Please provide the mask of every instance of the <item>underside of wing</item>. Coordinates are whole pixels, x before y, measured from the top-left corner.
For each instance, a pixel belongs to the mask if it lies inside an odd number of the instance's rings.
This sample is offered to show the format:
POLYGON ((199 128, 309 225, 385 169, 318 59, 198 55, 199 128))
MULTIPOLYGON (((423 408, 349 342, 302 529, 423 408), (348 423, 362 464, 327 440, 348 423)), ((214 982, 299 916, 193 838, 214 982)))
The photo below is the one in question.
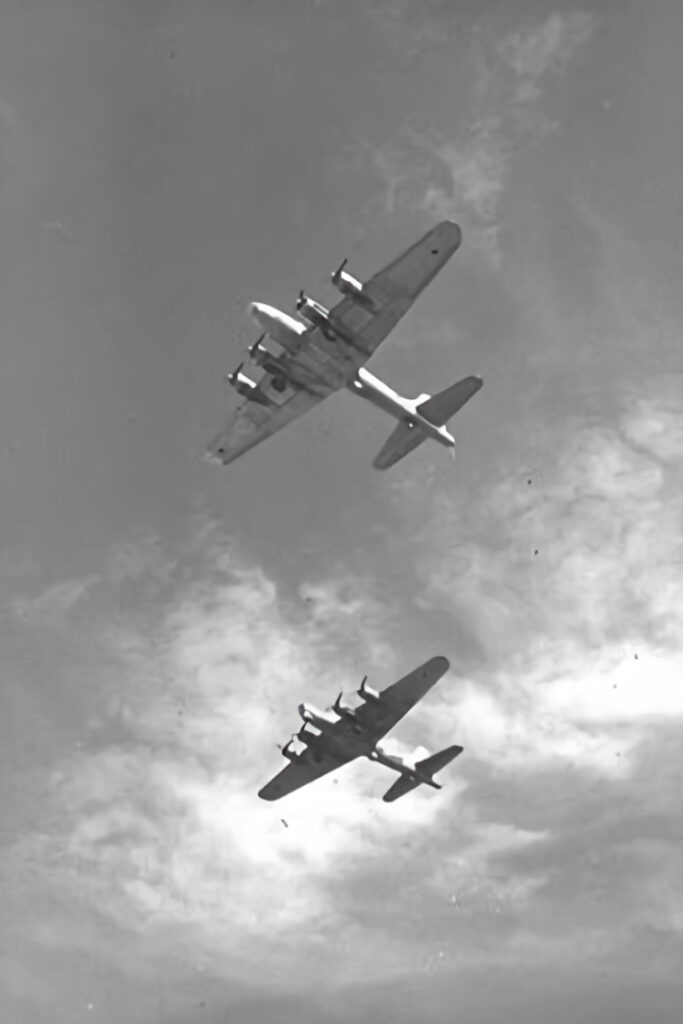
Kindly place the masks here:
POLYGON ((262 799, 271 801, 276 800, 304 786, 329 773, 344 764, 355 759, 355 754, 345 758, 337 754, 319 747, 312 748, 308 747, 304 752, 294 759, 272 779, 262 787, 258 794, 262 799))
POLYGON ((344 298, 331 312, 331 322, 352 338, 364 359, 368 358, 408 310, 422 291, 432 280, 459 247, 462 237, 460 228, 452 222, 444 221, 436 226, 419 241, 362 286, 362 303, 351 297, 344 298))
POLYGON ((449 668, 448 659, 442 656, 435 656, 383 691, 376 697, 356 709, 356 716, 360 724, 373 732, 378 739, 389 732, 405 715, 431 688, 449 668))
POLYGON ((225 465, 231 462, 249 449, 308 411, 335 389, 318 388, 315 392, 266 375, 258 385, 254 398, 249 398, 233 415, 222 430, 207 447, 207 457, 210 461, 225 465))

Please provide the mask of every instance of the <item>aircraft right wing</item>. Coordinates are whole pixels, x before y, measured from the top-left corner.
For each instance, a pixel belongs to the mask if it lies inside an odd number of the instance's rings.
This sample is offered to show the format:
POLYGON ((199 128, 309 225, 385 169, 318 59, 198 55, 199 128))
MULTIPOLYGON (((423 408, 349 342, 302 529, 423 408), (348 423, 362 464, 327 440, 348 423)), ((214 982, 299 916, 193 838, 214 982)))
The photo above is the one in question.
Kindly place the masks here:
POLYGON ((257 400, 249 399, 235 411, 223 429, 208 445, 206 456, 210 461, 225 465, 231 462, 246 451, 306 412, 334 391, 333 387, 326 388, 322 383, 316 383, 315 391, 292 383, 267 373, 257 385, 256 393, 266 400, 264 404, 257 400))
POLYGON ((266 800, 276 800, 304 786, 329 773, 342 765, 354 760, 359 754, 354 753, 348 756, 344 756, 325 747, 309 746, 266 784, 262 788, 258 793, 259 797, 266 800))
POLYGON ((367 729, 378 739, 387 734, 449 669, 449 660, 441 655, 432 658, 381 692, 378 699, 369 699, 354 711, 359 724, 367 729))
POLYGON ((364 284, 362 292, 363 303, 346 296, 331 311, 330 320, 333 326, 338 325, 352 340, 353 347, 359 350, 364 363, 410 308, 418 296, 443 267, 460 245, 462 238, 461 228, 455 223, 444 221, 433 228, 421 239, 364 284))

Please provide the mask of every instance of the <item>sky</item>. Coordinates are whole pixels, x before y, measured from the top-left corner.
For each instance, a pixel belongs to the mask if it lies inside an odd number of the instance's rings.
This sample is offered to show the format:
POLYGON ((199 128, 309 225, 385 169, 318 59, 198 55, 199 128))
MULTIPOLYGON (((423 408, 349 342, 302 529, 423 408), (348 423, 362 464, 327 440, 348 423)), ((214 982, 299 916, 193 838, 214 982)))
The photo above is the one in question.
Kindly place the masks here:
POLYGON ((683 934, 680 791, 683 702, 683 359, 681 347, 683 9, 671 0, 590 4, 466 0, 99 2, 5 0, 0 13, 0 506, 2 1020, 11 1024, 147 1022, 440 1022, 455 1013, 476 1024, 501 1021, 671 1024, 681 1018, 683 934), (377 410, 340 393, 224 470, 202 462, 203 447, 240 400, 221 383, 256 335, 244 312, 254 298, 291 311, 299 287, 331 305, 328 275, 345 256, 356 277, 370 276, 444 217, 462 225, 463 246, 373 358, 369 367, 402 393, 416 395, 478 372, 485 387, 453 421, 457 458, 430 444, 385 474, 370 465, 393 425, 377 410), (277 748, 297 726, 300 700, 324 706, 367 676, 380 689, 436 653, 448 656, 452 670, 391 736, 404 749, 462 744, 465 752, 442 773, 443 791, 419 789, 392 806, 379 799, 392 778, 380 766, 357 762, 274 805, 257 800, 256 791, 283 763, 277 748))

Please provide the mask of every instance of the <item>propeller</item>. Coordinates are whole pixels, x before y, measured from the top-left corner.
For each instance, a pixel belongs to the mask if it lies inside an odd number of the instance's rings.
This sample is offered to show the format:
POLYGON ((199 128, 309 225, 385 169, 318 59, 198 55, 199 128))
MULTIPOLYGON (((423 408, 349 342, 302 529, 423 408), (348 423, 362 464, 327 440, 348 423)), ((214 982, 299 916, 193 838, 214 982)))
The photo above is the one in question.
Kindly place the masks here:
POLYGON ((265 334, 263 334, 255 340, 248 348, 248 355, 253 356, 256 351, 265 338, 265 334))
POLYGON ((224 380, 232 385, 236 382, 238 376, 244 365, 244 361, 242 361, 234 371, 230 374, 225 376, 224 380))
POLYGON ((306 298, 305 294, 302 288, 299 292, 296 302, 296 310, 300 310, 305 303, 306 298))
POLYGON ((332 276, 333 282, 338 280, 348 261, 348 258, 344 258, 339 266, 332 276))

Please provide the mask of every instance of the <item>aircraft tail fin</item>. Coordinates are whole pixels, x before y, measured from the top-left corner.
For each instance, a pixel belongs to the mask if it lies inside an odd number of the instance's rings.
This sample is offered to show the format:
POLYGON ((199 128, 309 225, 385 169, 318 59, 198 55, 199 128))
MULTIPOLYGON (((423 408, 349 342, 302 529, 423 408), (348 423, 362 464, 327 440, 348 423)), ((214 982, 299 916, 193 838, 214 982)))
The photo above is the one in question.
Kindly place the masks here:
POLYGON ((384 802, 392 802, 414 789, 421 784, 418 780, 414 780, 405 775, 401 775, 390 787, 383 796, 384 802))
POLYGON ((442 426, 484 385, 480 377, 470 376, 454 384, 442 391, 432 396, 418 406, 417 411, 432 423, 438 426, 442 426))
POLYGON ((395 428, 382 448, 373 461, 373 466, 377 469, 386 469, 398 462, 410 452, 427 440, 427 435, 417 427, 402 421, 395 428))
POLYGON ((456 744, 434 754, 420 761, 416 762, 415 767, 422 772, 427 773, 430 777, 448 764, 463 751, 463 747, 456 744))
MULTIPOLYGON (((417 412, 436 426, 442 426, 482 387, 483 381, 475 376, 470 376, 454 384, 445 390, 430 397, 417 406, 417 412)), ((374 468, 386 469, 398 462, 426 440, 427 436, 418 424, 410 425, 406 422, 400 422, 392 432, 387 441, 373 461, 374 468)))
MULTIPOLYGON (((463 751, 462 745, 453 745, 449 747, 415 763, 415 768, 430 778, 449 763, 463 751)), ((386 802, 392 802, 421 785, 421 781, 402 774, 389 788, 382 798, 386 802)))

